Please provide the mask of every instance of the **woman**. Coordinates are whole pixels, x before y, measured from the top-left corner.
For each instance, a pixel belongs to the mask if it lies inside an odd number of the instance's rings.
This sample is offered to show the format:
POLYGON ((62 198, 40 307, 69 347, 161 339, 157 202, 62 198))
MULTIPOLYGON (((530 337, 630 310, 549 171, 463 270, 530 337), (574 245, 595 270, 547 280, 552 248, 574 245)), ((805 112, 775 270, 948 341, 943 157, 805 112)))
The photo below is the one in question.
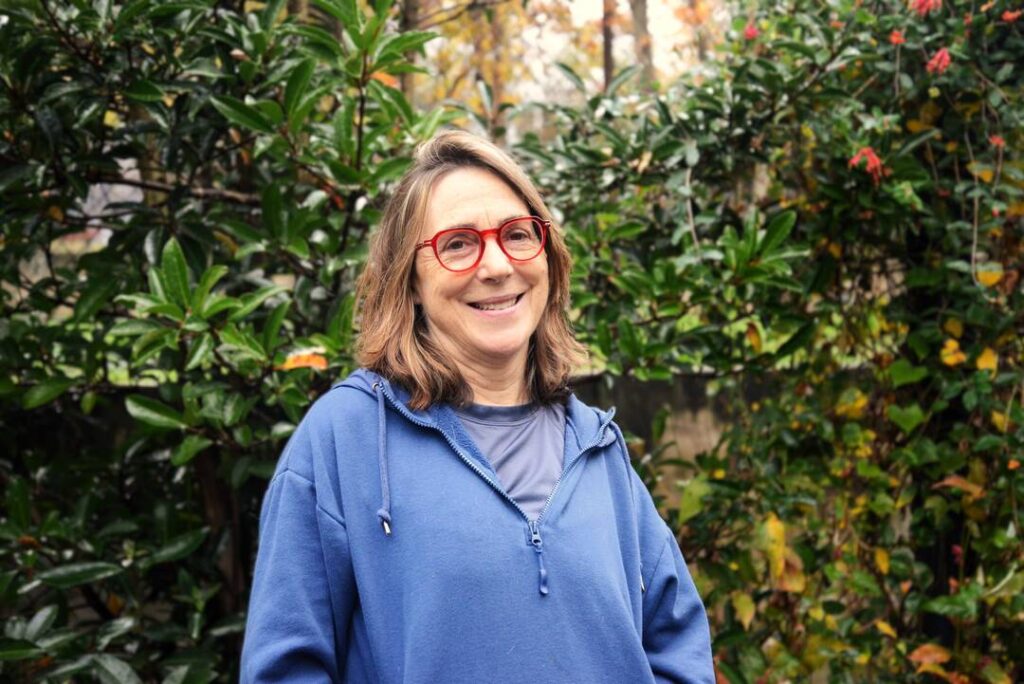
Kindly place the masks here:
POLYGON ((714 682, 707 619, 675 540, 632 468, 613 415, 586 406, 569 393, 566 382, 582 355, 567 322, 570 263, 568 251, 536 189, 510 157, 491 144, 463 132, 446 132, 425 143, 387 206, 359 285, 361 328, 358 358, 365 365, 315 403, 287 446, 262 506, 260 542, 242 662, 242 681, 298 681, 459 683, 464 682, 714 682))

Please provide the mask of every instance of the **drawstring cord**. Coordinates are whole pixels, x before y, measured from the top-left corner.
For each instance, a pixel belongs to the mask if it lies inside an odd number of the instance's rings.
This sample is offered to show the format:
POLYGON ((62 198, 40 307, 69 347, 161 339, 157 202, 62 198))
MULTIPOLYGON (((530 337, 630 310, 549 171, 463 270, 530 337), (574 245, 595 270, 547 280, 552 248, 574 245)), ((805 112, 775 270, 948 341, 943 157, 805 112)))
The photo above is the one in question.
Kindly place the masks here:
POLYGON ((377 510, 377 515, 381 522, 383 530, 386 536, 391 536, 390 492, 387 463, 385 410, 385 398, 380 381, 373 384, 373 389, 377 396, 378 412, 378 459, 382 500, 381 507, 377 510))

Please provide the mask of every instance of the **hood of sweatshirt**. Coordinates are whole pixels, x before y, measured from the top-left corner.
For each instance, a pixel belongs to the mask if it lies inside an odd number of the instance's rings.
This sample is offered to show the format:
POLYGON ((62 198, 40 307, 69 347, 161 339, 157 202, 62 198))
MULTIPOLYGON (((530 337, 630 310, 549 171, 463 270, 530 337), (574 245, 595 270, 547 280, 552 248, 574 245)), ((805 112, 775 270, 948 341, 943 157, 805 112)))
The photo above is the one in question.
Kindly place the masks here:
MULTIPOLYGON (((387 407, 414 424, 441 432, 457 453, 471 455, 479 453, 459 425, 459 419, 448 405, 434 405, 422 410, 415 410, 409 407, 410 395, 404 388, 369 370, 358 369, 338 385, 357 389, 375 398, 377 405, 378 435, 377 450, 381 495, 381 504, 377 514, 385 535, 390 537, 392 530, 391 505, 392 494, 388 472, 387 429, 387 407)), ((615 411, 601 411, 584 404, 571 394, 566 403, 567 428, 575 439, 580 453, 595 448, 607 446, 617 440, 622 444, 621 452, 630 468, 628 453, 621 433, 612 421, 615 411)), ((478 468, 473 468, 494 486, 494 482, 478 468)))

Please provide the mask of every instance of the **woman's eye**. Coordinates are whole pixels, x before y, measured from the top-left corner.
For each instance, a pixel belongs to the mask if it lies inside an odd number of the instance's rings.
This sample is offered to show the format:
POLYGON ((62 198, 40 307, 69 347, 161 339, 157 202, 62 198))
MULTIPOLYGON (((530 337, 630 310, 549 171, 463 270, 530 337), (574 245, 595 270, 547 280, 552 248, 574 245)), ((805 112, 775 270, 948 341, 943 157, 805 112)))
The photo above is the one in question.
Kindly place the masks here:
POLYGON ((442 252, 455 252, 469 250, 475 248, 475 243, 469 235, 463 234, 458 234, 444 238, 439 245, 442 252))
POLYGON ((504 239, 509 242, 522 241, 530 240, 530 235, 528 230, 521 228, 516 228, 506 232, 504 239))

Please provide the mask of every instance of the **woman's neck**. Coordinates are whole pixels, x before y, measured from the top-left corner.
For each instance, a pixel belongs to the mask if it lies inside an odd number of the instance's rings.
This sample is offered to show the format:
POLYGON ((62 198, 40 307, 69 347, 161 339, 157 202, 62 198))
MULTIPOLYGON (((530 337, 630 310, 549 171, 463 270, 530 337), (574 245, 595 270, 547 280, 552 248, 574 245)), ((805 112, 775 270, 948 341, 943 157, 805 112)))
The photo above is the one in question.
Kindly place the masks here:
POLYGON ((525 371, 526 357, 505 363, 495 364, 459 363, 460 370, 472 392, 472 401, 477 404, 496 406, 508 406, 521 405, 529 402, 529 393, 526 386, 525 371))

